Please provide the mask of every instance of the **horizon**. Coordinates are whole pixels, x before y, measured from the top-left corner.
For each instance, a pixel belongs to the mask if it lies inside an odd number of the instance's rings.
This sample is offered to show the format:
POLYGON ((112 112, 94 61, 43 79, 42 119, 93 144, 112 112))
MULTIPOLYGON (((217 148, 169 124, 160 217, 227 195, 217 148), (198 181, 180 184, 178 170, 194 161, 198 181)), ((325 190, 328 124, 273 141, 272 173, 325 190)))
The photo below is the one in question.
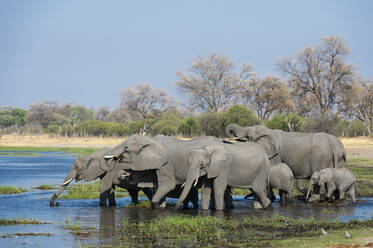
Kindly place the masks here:
POLYGON ((149 83, 154 88, 164 89, 177 100, 181 97, 175 90, 174 83, 177 79, 176 70, 186 71, 190 62, 200 56, 206 56, 212 53, 225 55, 234 62, 237 69, 244 63, 250 63, 259 76, 274 75, 283 76, 275 66, 277 60, 293 55, 307 45, 314 46, 318 45, 321 38, 332 35, 343 38, 351 51, 345 61, 357 65, 357 73, 372 80, 373 33, 368 31, 373 20, 371 13, 373 2, 367 1, 352 2, 335 0, 326 2, 319 0, 311 3, 287 1, 269 1, 258 3, 239 1, 232 3, 209 1, 200 2, 176 3, 172 1, 159 2, 129 2, 115 1, 108 5, 98 1, 21 1, 0 1, 0 32, 3 36, 0 40, 0 81, 2 88, 0 95, 0 107, 8 106, 28 109, 31 103, 53 100, 61 104, 70 103, 93 109, 105 106, 112 110, 119 106, 121 91, 138 83, 149 83))

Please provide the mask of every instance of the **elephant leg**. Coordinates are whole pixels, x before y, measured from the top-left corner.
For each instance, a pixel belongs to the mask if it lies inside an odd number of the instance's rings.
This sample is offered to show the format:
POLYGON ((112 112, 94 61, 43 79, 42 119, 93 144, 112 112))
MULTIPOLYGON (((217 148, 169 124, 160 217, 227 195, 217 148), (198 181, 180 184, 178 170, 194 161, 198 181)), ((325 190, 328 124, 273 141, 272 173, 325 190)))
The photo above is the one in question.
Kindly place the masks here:
POLYGON ((202 190, 201 205, 202 210, 208 210, 209 206, 210 198, 211 198, 212 186, 212 181, 207 179, 203 182, 202 186, 202 190))
POLYGON ((352 200, 354 204, 356 204, 356 200, 355 187, 353 184, 348 191, 348 193, 352 200))
POLYGON ((142 190, 149 200, 150 201, 151 201, 154 194, 154 192, 152 188, 142 188, 142 190))
POLYGON ((343 201, 343 200, 345 196, 345 191, 343 190, 339 190, 339 199, 343 201))
POLYGON ((100 206, 106 206, 109 196, 110 192, 111 189, 109 189, 103 192, 100 192, 100 196, 99 203, 100 206))
POLYGON ((133 204, 137 204, 139 203, 138 199, 138 195, 139 189, 133 189, 127 188, 127 189, 129 193, 133 204))
POLYGON ((295 179, 296 183, 296 186, 299 191, 305 195, 306 195, 307 191, 307 190, 303 185, 304 180, 302 179, 295 179))
POLYGON ((115 185, 112 185, 112 188, 110 190, 108 200, 109 202, 109 206, 114 206, 116 205, 115 196, 115 185))
POLYGON ((224 196, 225 208, 228 209, 233 209, 234 207, 232 196, 232 191, 230 186, 227 186, 226 190, 225 191, 224 196))
POLYGON ((159 209, 160 207, 160 200, 168 193, 175 188, 176 184, 174 180, 175 177, 172 169, 167 167, 168 166, 163 167, 157 171, 158 187, 158 188, 153 197, 151 203, 153 209, 159 209))
MULTIPOLYGON (((286 193, 281 189, 279 189, 280 203, 283 203, 281 204, 285 203, 286 205, 286 193)), ((274 203, 274 200, 273 201, 274 203)))
POLYGON ((189 208, 188 204, 189 206, 190 196, 190 191, 188 195, 183 202, 183 209, 188 209, 189 208))
MULTIPOLYGON (((327 183, 327 193, 326 197, 329 199, 331 199, 331 195, 333 194, 336 189, 336 186, 332 183, 327 183)), ((321 189, 320 190, 321 192, 321 189)))
POLYGON ((227 178, 223 176, 219 176, 214 180, 213 185, 214 189, 215 207, 216 210, 223 210, 224 204, 224 195, 227 185, 227 178))
POLYGON ((261 203, 262 208, 267 208, 271 203, 270 199, 267 197, 268 191, 267 183, 268 173, 264 166, 262 168, 252 183, 252 191, 254 194, 254 208, 258 208, 261 203), (256 202, 255 197, 256 195, 260 201, 260 202, 259 206, 256 202))
POLYGON ((198 188, 195 188, 195 187, 190 191, 189 195, 190 193, 190 201, 192 202, 194 210, 195 209, 199 208, 198 207, 198 188))

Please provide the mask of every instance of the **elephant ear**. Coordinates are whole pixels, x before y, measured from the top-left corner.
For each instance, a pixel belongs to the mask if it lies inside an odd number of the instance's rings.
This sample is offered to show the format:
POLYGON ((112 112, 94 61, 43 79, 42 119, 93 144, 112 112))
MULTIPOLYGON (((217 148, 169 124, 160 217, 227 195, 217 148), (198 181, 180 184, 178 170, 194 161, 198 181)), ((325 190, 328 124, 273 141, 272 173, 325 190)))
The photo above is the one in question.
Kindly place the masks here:
POLYGON ((322 185, 326 183, 329 179, 330 181, 330 177, 327 172, 323 171, 322 170, 319 174, 318 185, 322 185))
POLYGON ((221 146, 215 145, 206 148, 210 156, 210 166, 207 171, 207 178, 214 178, 216 177, 228 166, 229 158, 228 152, 221 146))
MULTIPOLYGON (((163 165, 167 163, 168 159, 168 154, 163 145, 159 142, 148 139, 145 140, 145 142, 139 144, 139 150, 136 154, 132 154, 131 162, 125 164, 123 168, 126 169, 131 169, 135 171, 142 171, 147 170, 158 169, 162 167, 163 165)), ((131 144, 128 144, 129 150, 131 144)))
POLYGON ((261 125, 256 127, 257 136, 254 141, 259 144, 263 147, 269 159, 271 159, 275 157, 275 156, 279 154, 279 141, 275 134, 269 129, 261 125))

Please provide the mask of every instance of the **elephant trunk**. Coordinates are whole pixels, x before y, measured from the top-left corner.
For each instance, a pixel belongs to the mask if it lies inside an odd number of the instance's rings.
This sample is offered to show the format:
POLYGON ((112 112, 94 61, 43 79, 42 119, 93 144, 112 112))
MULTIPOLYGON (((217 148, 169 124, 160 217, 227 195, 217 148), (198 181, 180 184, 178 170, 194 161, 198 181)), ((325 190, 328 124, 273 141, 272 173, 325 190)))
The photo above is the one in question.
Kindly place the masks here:
POLYGON ((244 132, 244 128, 236 124, 230 124, 226 127, 225 131, 227 136, 230 137, 237 137, 237 138, 241 139, 244 137, 240 137, 243 135, 239 135, 244 132))
POLYGON ((306 197, 306 203, 308 201, 310 192, 311 191, 312 183, 310 182, 307 192, 306 197))
POLYGON ((66 188, 71 181, 77 176, 76 170, 72 168, 69 172, 67 176, 66 177, 63 182, 58 189, 53 195, 50 199, 50 206, 54 206, 54 202, 58 197, 66 188))
POLYGON ((186 181, 184 184, 184 188, 181 194, 175 207, 177 209, 179 208, 181 204, 185 199, 189 193, 190 190, 194 181, 196 180, 196 182, 194 186, 196 186, 199 176, 199 168, 198 166, 194 166, 190 168, 190 169, 187 176, 186 181))

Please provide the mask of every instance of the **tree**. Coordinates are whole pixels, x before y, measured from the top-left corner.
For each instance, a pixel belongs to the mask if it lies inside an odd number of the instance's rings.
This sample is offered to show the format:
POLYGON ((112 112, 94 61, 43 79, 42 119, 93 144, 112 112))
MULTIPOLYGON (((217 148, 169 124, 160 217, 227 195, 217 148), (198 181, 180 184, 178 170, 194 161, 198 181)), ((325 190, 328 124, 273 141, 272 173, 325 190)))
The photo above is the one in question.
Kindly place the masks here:
POLYGON ((121 102, 120 104, 121 108, 127 109, 133 111, 135 111, 140 114, 143 120, 143 131, 146 132, 146 120, 149 115, 153 112, 161 109, 165 106, 168 101, 168 94, 163 90, 158 89, 154 89, 148 84, 138 83, 135 89, 129 88, 122 91, 121 96, 121 102))
POLYGON ((25 123, 25 118, 27 111, 24 110, 19 108, 14 108, 8 107, 10 108, 5 108, 2 110, 0 110, 0 128, 5 128, 16 125, 19 126, 23 126, 25 123))
POLYGON ((35 123, 40 125, 44 128, 48 127, 50 123, 56 120, 56 116, 52 114, 56 111, 55 110, 58 105, 58 103, 53 101, 46 101, 44 102, 37 102, 33 104, 30 105, 28 113, 26 117, 27 121, 31 123, 35 123))
POLYGON ((261 119, 266 120, 276 112, 289 112, 294 108, 294 104, 291 99, 290 93, 286 86, 285 82, 279 78, 274 76, 266 76, 268 77, 254 79, 250 84, 250 86, 246 88, 242 95, 243 100, 245 104, 255 111, 255 112, 261 119))
POLYGON ((101 120, 101 121, 105 120, 105 118, 110 112, 110 110, 106 107, 102 106, 104 107, 100 107, 95 113, 95 115, 94 115, 96 120, 101 120))
POLYGON ((301 130, 303 124, 304 124, 305 120, 303 119, 298 115, 294 113, 281 113, 283 114, 278 114, 274 115, 272 119, 268 120, 265 124, 268 128, 273 129, 277 129, 290 132, 297 132, 301 130))
POLYGON ((243 65, 239 72, 234 72, 234 63, 225 56, 223 55, 212 54, 207 57, 200 57, 191 62, 189 69, 188 67, 189 75, 180 70, 177 73, 178 79, 175 84, 179 92, 186 95, 189 99, 190 105, 196 109, 208 112, 216 113, 220 111, 225 110, 234 103, 235 103, 240 92, 247 84, 249 79, 253 76, 252 67, 249 65, 243 65))
POLYGON ((359 78, 357 83, 351 86, 350 90, 346 91, 344 97, 344 102, 343 111, 351 116, 351 115, 360 120, 365 126, 367 130, 369 135, 371 135, 373 131, 373 81, 359 78))
POLYGON ((289 83, 293 90, 292 95, 295 95, 295 102, 299 113, 304 116, 316 115, 324 123, 330 118, 332 113, 336 114, 338 104, 342 102, 341 91, 353 81, 355 68, 353 65, 344 63, 345 56, 349 54, 349 49, 343 40, 333 36, 322 38, 320 45, 313 47, 307 46, 302 51, 298 52, 294 58, 289 57, 278 62, 279 67, 288 77, 289 83))

